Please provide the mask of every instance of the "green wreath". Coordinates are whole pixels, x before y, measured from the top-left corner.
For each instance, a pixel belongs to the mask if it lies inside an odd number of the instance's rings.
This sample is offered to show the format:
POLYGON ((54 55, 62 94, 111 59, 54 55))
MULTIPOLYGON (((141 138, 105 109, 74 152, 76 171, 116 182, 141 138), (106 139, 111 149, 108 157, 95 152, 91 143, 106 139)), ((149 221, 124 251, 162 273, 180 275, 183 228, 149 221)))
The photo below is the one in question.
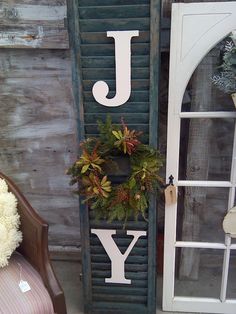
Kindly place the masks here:
POLYGON ((217 67, 217 73, 212 77, 212 81, 215 86, 220 90, 227 94, 235 94, 236 92, 236 39, 236 35, 232 33, 231 34, 225 41, 222 51, 222 61, 221 65, 217 67))
POLYGON ((108 117, 106 123, 98 122, 99 138, 89 138, 80 144, 82 153, 78 160, 68 169, 67 174, 71 176, 71 185, 78 183, 78 190, 75 192, 84 197, 83 202, 87 203, 92 210, 94 210, 96 218, 102 218, 111 221, 116 219, 120 221, 126 221, 131 217, 137 219, 140 214, 146 219, 146 212, 148 205, 150 193, 156 191, 161 188, 162 178, 157 174, 164 161, 157 150, 140 142, 139 137, 141 133, 134 130, 130 131, 122 120, 122 129, 117 126, 112 125, 110 117, 108 117), (119 174, 119 157, 128 157, 128 165, 130 169, 130 174, 123 183, 117 183, 111 182, 112 175, 119 174))

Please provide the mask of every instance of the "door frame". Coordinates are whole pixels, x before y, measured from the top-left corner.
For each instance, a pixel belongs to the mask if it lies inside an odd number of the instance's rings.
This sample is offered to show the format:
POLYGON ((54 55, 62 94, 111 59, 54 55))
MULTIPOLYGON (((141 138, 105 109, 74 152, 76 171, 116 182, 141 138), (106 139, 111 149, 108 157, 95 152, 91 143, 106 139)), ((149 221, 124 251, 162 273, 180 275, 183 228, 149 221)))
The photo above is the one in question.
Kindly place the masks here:
MULTIPOLYGON (((228 187, 230 191, 229 196, 229 208, 233 206, 235 196, 236 180, 236 127, 235 130, 234 139, 233 158, 230 181, 202 181, 178 180, 180 127, 181 119, 188 118, 236 118, 236 111, 232 112, 181 112, 182 98, 188 82, 195 69, 206 54, 219 42, 232 31, 236 29, 236 2, 213 2, 211 3, 178 3, 172 4, 172 18, 170 58, 169 91, 168 114, 167 149, 167 157, 166 178, 173 174, 175 186, 182 186, 221 187, 228 187)), ((163 310, 168 311, 195 312, 234 314, 236 306, 236 300, 226 300, 226 292, 230 250, 236 250, 236 244, 231 244, 230 237, 226 235, 225 243, 191 242, 176 241, 177 213, 177 204, 165 205, 165 232, 164 255, 163 301, 163 310), (224 250, 224 269, 222 277, 221 294, 219 299, 209 298, 178 297, 174 295, 175 269, 175 252, 177 247, 220 249, 224 250)))

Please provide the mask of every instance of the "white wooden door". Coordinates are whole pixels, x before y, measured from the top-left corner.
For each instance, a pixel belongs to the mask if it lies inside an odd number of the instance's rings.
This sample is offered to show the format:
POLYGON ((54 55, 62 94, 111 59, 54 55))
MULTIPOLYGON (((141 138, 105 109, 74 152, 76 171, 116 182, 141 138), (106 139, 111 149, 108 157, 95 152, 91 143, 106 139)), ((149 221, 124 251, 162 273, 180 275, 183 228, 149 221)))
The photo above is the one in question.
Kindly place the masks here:
MULTIPOLYGON (((235 205, 236 173, 236 111, 230 97, 226 98, 230 103, 222 109, 214 104, 210 110, 203 95, 197 95, 198 99, 206 103, 205 109, 200 106, 200 110, 194 111, 184 106, 183 96, 191 98, 191 91, 188 96, 185 91, 191 77, 198 66, 209 52, 231 32, 236 29, 236 2, 214 2, 210 3, 177 3, 172 5, 172 18, 170 64, 168 116, 167 163, 166 177, 173 175, 174 183, 177 187, 177 204, 166 206, 165 211, 164 279, 163 290, 163 310, 168 311, 236 314, 236 308, 236 243, 229 235, 225 235, 221 226, 225 212, 235 205), (180 164, 187 158, 181 154, 181 145, 185 146, 185 140, 186 124, 188 129, 195 121, 203 137, 207 124, 214 134, 206 145, 207 155, 205 149, 199 152, 199 157, 209 162, 207 175, 199 175, 199 179, 193 180, 179 171, 180 164), (187 213, 183 207, 189 206, 185 199, 191 197, 191 192, 200 194, 206 205, 202 205, 202 199, 197 213, 187 213), (189 214, 191 216, 190 225, 183 227, 183 222, 189 214), (214 155, 214 148, 220 151, 221 156, 214 155), (221 140, 221 136, 225 131, 228 135, 221 140), (226 175, 222 175, 224 166, 226 175), (217 158, 222 160, 214 162, 217 158), (192 229, 194 236, 190 235, 192 229), (205 154, 204 159, 200 154, 205 154), (223 164, 227 158, 227 164, 223 164), (196 217, 197 222, 193 222, 196 217), (228 155, 223 154, 227 151, 228 155)), ((208 87, 203 84, 203 90, 208 87)), ((190 143, 193 147, 198 144, 190 143)), ((207 70, 204 74, 207 78, 207 70)))

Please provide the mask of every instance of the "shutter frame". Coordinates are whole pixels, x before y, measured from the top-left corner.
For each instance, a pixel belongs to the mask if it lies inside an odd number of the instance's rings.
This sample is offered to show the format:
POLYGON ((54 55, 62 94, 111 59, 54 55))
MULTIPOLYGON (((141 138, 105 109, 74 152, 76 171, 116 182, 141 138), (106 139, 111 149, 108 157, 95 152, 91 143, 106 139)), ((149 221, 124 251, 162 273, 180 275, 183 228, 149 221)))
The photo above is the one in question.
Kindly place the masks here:
MULTIPOLYGON (((116 123, 119 116, 123 116, 125 121, 136 123, 127 123, 130 128, 143 130, 145 134, 144 141, 148 140, 150 145, 157 148, 158 108, 158 99, 160 47, 160 13, 161 7, 160 0, 132 0, 132 5, 144 5, 146 12, 149 5, 149 16, 133 17, 127 17, 128 11, 124 13, 126 18, 122 18, 122 9, 127 0, 102 0, 96 7, 99 11, 97 18, 102 20, 107 11, 112 13, 111 6, 118 10, 120 19, 108 18, 99 26, 97 38, 100 42, 96 50, 96 36, 93 28, 97 21, 91 21, 94 4, 98 2, 91 0, 73 0, 68 2, 68 19, 70 43, 72 55, 72 71, 74 96, 78 112, 78 140, 82 141, 86 137, 97 134, 96 125, 97 114, 104 120, 108 112, 116 123), (128 103, 117 108, 108 108, 96 103, 92 95, 91 87, 97 79, 92 79, 92 72, 99 71, 99 62, 103 62, 107 69, 102 72, 110 77, 100 78, 108 82, 109 87, 115 83, 112 79, 112 68, 114 71, 114 42, 110 42, 106 37, 106 31, 113 30, 121 30, 135 29, 139 29, 141 37, 133 38, 131 42, 132 56, 132 87, 131 96, 128 103), (135 27, 131 27, 132 19, 135 19, 135 27), (116 29, 116 25, 121 25, 121 29, 116 29), (86 26, 86 13, 89 18, 86 26), (95 50, 99 55, 93 55, 95 50)), ((149 222, 139 221, 131 221, 126 229, 147 230, 147 238, 139 239, 127 260, 127 273, 132 275, 128 270, 137 269, 137 274, 133 273, 133 287, 129 285, 113 285, 105 284, 104 278, 110 270, 109 259, 100 243, 96 240, 96 236, 89 233, 91 228, 123 230, 123 225, 118 222, 109 223, 105 222, 96 222, 90 217, 88 208, 80 202, 80 216, 82 255, 83 289, 85 313, 115 313, 130 314, 135 312, 145 314, 155 313, 156 309, 156 198, 152 195, 148 212, 149 222), (128 295, 126 302, 122 302, 122 286, 124 296, 128 295), (106 291, 109 287, 113 294, 107 295, 106 291), (133 291, 128 294, 129 287, 133 291), (99 286, 102 290, 99 294, 99 286)), ((122 237, 117 241, 124 245, 125 241, 122 237)))

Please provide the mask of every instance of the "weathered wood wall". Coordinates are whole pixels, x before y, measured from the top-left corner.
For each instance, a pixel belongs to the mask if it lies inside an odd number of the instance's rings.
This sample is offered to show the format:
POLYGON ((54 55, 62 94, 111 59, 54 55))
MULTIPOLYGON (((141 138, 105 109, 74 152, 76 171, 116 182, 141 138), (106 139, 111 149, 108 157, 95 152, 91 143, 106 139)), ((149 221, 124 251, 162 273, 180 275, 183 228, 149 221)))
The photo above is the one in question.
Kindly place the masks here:
POLYGON ((23 48, 21 47, 30 48, 66 49, 69 48, 68 41, 68 34, 66 24, 66 0, 37 0, 2 0, 0 4, 0 47, 23 48))
POLYGON ((66 19, 66 0, 2 0, 0 6, 0 160, 0 169, 17 183, 30 202, 50 225, 50 246, 80 246, 78 207, 78 200, 71 192, 71 188, 68 184, 69 179, 65 174, 66 168, 75 160, 77 151, 77 130, 76 111, 72 96, 71 69, 70 57, 66 19))

